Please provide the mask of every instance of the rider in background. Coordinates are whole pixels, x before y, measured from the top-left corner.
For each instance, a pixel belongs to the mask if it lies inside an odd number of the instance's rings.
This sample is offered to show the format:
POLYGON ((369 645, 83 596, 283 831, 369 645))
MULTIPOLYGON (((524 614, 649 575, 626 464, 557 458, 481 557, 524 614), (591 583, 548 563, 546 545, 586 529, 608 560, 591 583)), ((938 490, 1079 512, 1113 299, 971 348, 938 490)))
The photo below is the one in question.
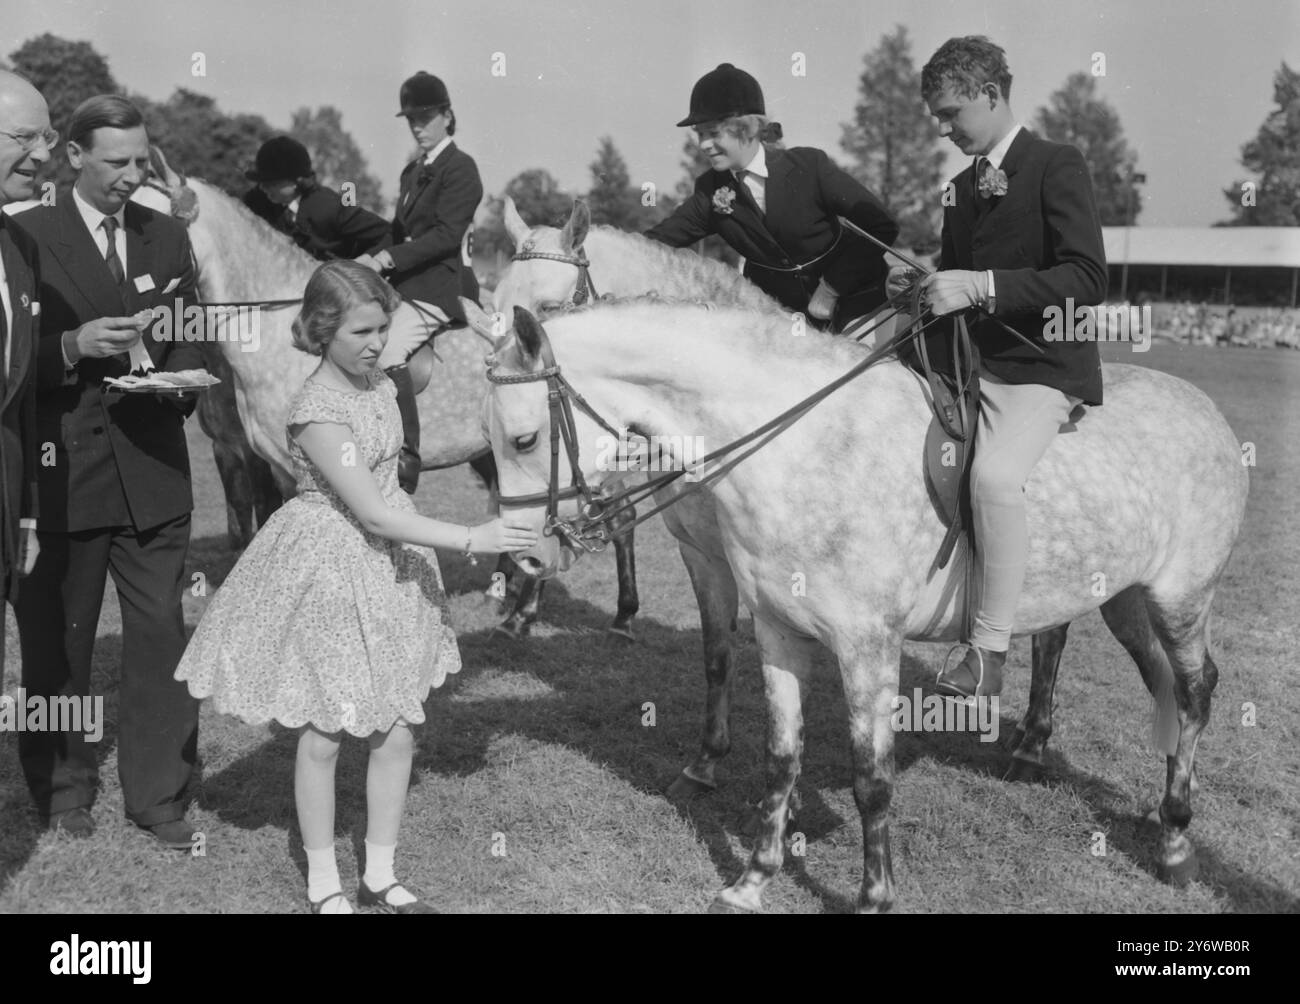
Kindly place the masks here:
POLYGON ((317 182, 308 151, 302 144, 286 135, 267 140, 258 150, 254 165, 244 175, 257 184, 242 197, 245 206, 277 230, 291 237, 299 247, 321 261, 337 258, 354 258, 384 238, 390 228, 385 220, 364 208, 346 205, 339 194, 317 182))
POLYGON ((696 127, 701 151, 709 158, 713 168, 696 179, 694 194, 668 218, 646 232, 646 236, 674 247, 686 247, 715 232, 745 259, 744 275, 790 310, 809 315, 819 325, 842 331, 848 321, 866 315, 884 302, 887 269, 882 250, 842 227, 838 217, 846 218, 888 246, 899 236, 898 224, 876 197, 831 161, 822 150, 806 147, 786 149, 764 145, 781 140, 781 126, 767 120, 763 92, 754 77, 726 62, 702 77, 692 89, 689 115, 677 125, 696 127))
MULTIPOLYGON (((422 155, 405 166, 401 176, 400 192, 390 233, 368 254, 355 259, 383 274, 403 297, 433 305, 461 326, 465 320, 458 296, 478 301, 479 287, 471 265, 471 235, 474 216, 484 192, 475 161, 451 141, 457 126, 447 89, 439 77, 420 71, 401 84, 398 117, 405 117, 422 155)), ((386 369, 396 386, 405 435, 398 475, 402 486, 409 494, 415 491, 420 470, 420 427, 411 378, 405 364, 386 369)))

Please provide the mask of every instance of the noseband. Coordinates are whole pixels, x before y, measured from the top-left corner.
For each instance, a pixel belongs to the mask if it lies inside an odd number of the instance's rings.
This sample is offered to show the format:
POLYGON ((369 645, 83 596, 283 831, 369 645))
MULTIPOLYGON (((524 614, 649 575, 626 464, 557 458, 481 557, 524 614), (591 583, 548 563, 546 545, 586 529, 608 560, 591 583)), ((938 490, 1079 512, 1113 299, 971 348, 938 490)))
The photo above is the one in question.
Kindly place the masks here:
POLYGON ((538 259, 555 261, 576 267, 579 271, 578 281, 573 294, 565 304, 569 307, 579 306, 599 298, 590 275, 589 263, 584 250, 580 245, 571 255, 557 253, 535 251, 531 240, 525 240, 520 250, 512 256, 512 261, 522 261, 538 259))
POLYGON ((572 548, 590 552, 604 549, 611 539, 608 527, 599 519, 605 505, 582 474, 576 429, 572 409, 574 404, 606 430, 618 437, 620 433, 595 411, 561 374, 548 346, 543 346, 544 369, 524 374, 498 374, 495 363, 489 363, 487 379, 494 384, 519 384, 545 380, 547 384, 550 425, 550 474, 547 491, 525 495, 497 497, 500 508, 524 508, 546 503, 545 534, 558 536, 572 548), (558 518, 559 502, 580 499, 580 516, 572 522, 558 518), (560 448, 562 442, 571 471, 571 481, 568 487, 560 488, 560 448))

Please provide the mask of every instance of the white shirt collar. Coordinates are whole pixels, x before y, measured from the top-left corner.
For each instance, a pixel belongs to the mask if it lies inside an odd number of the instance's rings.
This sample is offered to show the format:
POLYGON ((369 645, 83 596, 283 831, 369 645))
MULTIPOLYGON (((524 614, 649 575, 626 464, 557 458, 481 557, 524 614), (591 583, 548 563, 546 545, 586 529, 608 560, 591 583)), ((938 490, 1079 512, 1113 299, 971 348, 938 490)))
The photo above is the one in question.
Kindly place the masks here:
MULTIPOLYGON (((103 213, 87 202, 74 187, 73 192, 74 202, 92 237, 96 236, 108 214, 103 213)), ((118 225, 119 233, 124 229, 124 206, 112 214, 118 225)))
POLYGON ((745 170, 765 179, 768 177, 768 170, 765 153, 765 149, 762 143, 759 143, 757 152, 748 164, 738 174, 745 170))
POLYGON ((443 151, 447 147, 451 144, 452 140, 451 136, 445 136, 425 157, 423 163, 426 165, 432 164, 443 151))
POLYGON ((289 204, 285 207, 296 215, 298 213, 301 200, 301 196, 299 195, 294 198, 289 204))
POLYGON ((1006 135, 986 156, 995 169, 1000 169, 1003 161, 1012 143, 1022 128, 1019 123, 1015 123, 1006 135))

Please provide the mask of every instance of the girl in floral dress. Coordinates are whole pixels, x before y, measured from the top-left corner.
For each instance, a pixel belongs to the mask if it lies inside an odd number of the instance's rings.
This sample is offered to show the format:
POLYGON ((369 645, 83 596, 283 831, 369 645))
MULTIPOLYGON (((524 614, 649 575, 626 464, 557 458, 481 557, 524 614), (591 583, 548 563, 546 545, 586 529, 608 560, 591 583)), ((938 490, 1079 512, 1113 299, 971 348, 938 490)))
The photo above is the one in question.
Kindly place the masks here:
POLYGON ((535 532, 497 519, 471 528, 421 517, 398 484, 397 467, 403 432, 392 382, 377 365, 399 297, 373 270, 341 259, 321 265, 306 286, 301 314, 293 326, 296 347, 323 358, 292 403, 287 429, 299 494, 270 517, 215 595, 175 672, 195 697, 212 697, 217 710, 257 725, 272 720, 300 730, 295 771, 295 799, 308 865, 308 899, 313 913, 349 913, 353 910, 341 887, 334 854, 334 773, 343 733, 368 739, 366 863, 357 902, 399 913, 435 912, 396 881, 392 864, 414 751, 410 726, 424 722, 422 703, 430 691, 461 666, 456 640, 447 624, 445 598, 433 546, 490 554, 519 550, 536 543, 535 532))

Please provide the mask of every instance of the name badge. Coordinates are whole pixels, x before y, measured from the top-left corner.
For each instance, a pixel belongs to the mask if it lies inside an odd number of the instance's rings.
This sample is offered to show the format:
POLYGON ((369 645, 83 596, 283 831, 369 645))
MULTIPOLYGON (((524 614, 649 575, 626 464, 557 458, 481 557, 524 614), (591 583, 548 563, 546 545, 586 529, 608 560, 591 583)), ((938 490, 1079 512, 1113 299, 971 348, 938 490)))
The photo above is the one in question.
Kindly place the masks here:
POLYGON ((146 274, 141 276, 138 276, 133 280, 138 293, 142 293, 155 289, 155 284, 151 275, 146 274))

